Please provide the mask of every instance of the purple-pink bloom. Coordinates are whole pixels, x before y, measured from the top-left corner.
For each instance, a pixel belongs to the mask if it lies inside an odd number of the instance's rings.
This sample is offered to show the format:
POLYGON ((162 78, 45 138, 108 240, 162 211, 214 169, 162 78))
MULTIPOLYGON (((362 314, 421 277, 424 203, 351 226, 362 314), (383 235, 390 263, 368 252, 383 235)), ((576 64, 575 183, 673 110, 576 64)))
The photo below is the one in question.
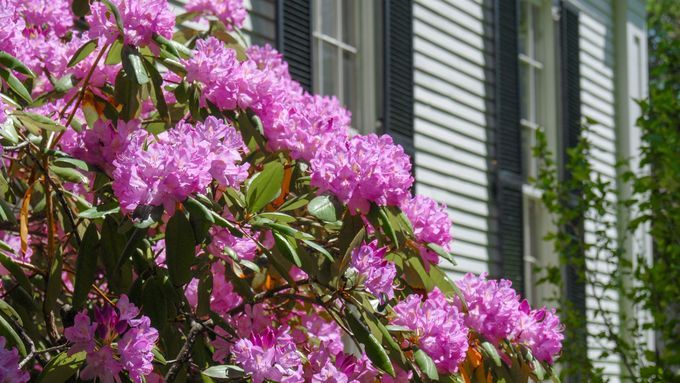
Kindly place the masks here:
POLYGON ((153 369, 152 362, 154 357, 152 351, 158 338, 158 331, 150 326, 150 321, 148 317, 142 316, 138 321, 136 326, 127 330, 118 344, 118 348, 120 355, 120 360, 122 365, 128 372, 129 376, 133 382, 139 383, 143 381, 143 377, 150 374, 153 369))
POLYGON ((20 359, 18 351, 16 348, 8 349, 5 348, 6 344, 6 339, 0 336, 0 382, 5 383, 27 383, 30 377, 28 372, 21 370, 19 366, 20 359))
POLYGON ((94 337, 95 337, 95 331, 97 324, 91 323, 90 319, 86 312, 83 311, 76 314, 74 321, 74 325, 65 329, 64 334, 65 337, 72 345, 67 353, 72 354, 83 351, 91 352, 94 351, 96 345, 94 337))
POLYGON ((357 210, 366 214, 369 210, 369 202, 374 202, 380 206, 391 205, 398 205, 408 197, 410 188, 413 183, 413 178, 411 174, 411 164, 408 156, 401 146, 394 144, 391 137, 387 135, 379 136, 372 134, 365 136, 355 136, 343 143, 339 143, 319 149, 311 162, 312 169, 311 184, 319 188, 319 192, 329 191, 333 193, 353 211, 357 210))
MULTIPOLYGON (((167 0, 110 0, 118 8, 124 29, 125 43, 139 47, 144 47, 148 45, 153 49, 158 49, 155 44, 150 45, 155 33, 168 39, 172 37, 175 21, 175 17, 168 5, 167 0)), ((113 14, 103 2, 93 2, 90 8, 92 13, 85 17, 90 26, 89 39, 99 38, 107 43, 112 43, 120 34, 113 14)))
POLYGON ((353 250, 351 256, 351 266, 356 269, 363 279, 366 290, 384 302, 394 297, 393 284, 397 274, 395 265, 384 258, 387 251, 387 247, 377 248, 377 239, 368 244, 363 244, 359 247, 353 250))
MULTIPOLYGON (((511 337, 516 330, 520 319, 519 303, 519 297, 513 288, 511 281, 503 279, 499 280, 486 280, 487 273, 482 273, 479 277, 469 272, 460 280, 455 282, 461 291, 469 310, 465 315, 465 324, 478 332, 493 343, 497 343, 504 338, 511 337)), ((456 296, 455 301, 458 306, 463 307, 460 301, 456 296)))
POLYGON ((252 379, 253 383, 261 383, 266 380, 287 383, 303 382, 301 358, 292 339, 286 330, 281 331, 277 334, 274 330, 268 328, 260 334, 254 334, 250 337, 237 341, 232 350, 235 362, 241 366, 252 379))
POLYGON ((92 380, 96 378, 102 383, 120 383, 121 381, 119 375, 122 370, 122 366, 120 362, 114 358, 114 353, 111 347, 106 345, 93 352, 88 352, 86 359, 86 366, 82 370, 79 375, 82 380, 92 380))
POLYGON ((531 310, 527 301, 525 299, 520 305, 520 310, 521 314, 517 332, 517 341, 529 347, 535 357, 539 360, 552 364, 554 360, 553 359, 561 350, 564 337, 563 333, 564 328, 555 312, 554 308, 550 310, 543 308, 536 310, 531 310))
POLYGON ((187 11, 194 12, 199 12, 214 16, 216 17, 226 26, 227 30, 232 30, 235 28, 241 28, 246 17, 247 13, 243 5, 243 0, 222 0, 218 1, 212 0, 190 0, 186 7, 187 11))
POLYGON ((29 26, 29 30, 34 33, 46 34, 53 31, 57 36, 61 37, 65 35, 73 25, 73 20, 74 16, 71 11, 71 2, 66 0, 32 0, 30 1, 23 1, 19 2, 22 6, 21 12, 26 22, 29 26))
POLYGON ((435 253, 423 245, 430 243, 436 244, 442 247, 447 251, 451 251, 451 243, 452 239, 451 232, 452 223, 446 211, 446 205, 438 203, 431 198, 420 195, 414 197, 403 201, 400 206, 401 210, 405 213, 412 225, 415 238, 422 243, 419 250, 424 261, 435 264, 439 263, 439 256, 435 253))
POLYGON ((423 302, 420 295, 414 294, 410 295, 394 307, 395 317, 392 321, 393 324, 403 326, 413 331, 418 346, 432 358, 438 370, 443 373, 454 373, 458 371, 458 366, 465 358, 468 347, 468 330, 465 326, 463 316, 453 302, 448 301, 444 295, 437 287, 428 294, 427 298, 423 302))

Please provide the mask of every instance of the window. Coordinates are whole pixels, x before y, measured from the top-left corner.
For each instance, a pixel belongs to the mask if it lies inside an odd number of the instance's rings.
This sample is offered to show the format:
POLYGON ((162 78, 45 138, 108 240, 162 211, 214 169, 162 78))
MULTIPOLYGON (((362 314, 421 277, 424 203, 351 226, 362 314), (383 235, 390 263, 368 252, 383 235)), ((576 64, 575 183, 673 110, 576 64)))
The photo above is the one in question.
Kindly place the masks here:
POLYGON ((377 79, 374 53, 376 43, 374 38, 376 25, 374 16, 381 14, 376 10, 380 2, 355 0, 314 0, 312 9, 314 17, 313 27, 314 91, 324 95, 335 95, 352 113, 353 129, 365 134, 376 130, 376 109, 377 79))
POLYGON ((538 161, 533 156, 532 149, 536 144, 536 130, 540 128, 545 129, 549 143, 556 139, 555 102, 554 89, 556 82, 553 48, 554 44, 552 37, 553 30, 551 1, 524 0, 520 2, 519 39, 520 92, 521 116, 520 124, 522 132, 522 162, 524 181, 523 192, 525 290, 527 299, 533 304, 538 304, 541 299, 536 284, 537 277, 535 269, 546 265, 551 257, 551 248, 543 239, 550 224, 549 218, 541 200, 541 193, 530 184, 530 179, 536 178, 538 170, 538 161))

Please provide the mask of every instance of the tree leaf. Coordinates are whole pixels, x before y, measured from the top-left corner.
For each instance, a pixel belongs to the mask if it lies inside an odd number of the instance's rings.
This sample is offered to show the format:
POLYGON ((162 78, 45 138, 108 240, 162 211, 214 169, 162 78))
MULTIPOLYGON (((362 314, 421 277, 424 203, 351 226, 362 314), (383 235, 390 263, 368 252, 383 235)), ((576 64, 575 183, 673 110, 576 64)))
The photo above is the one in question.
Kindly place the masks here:
POLYGON ((285 236, 277 232, 272 232, 276 245, 279 250, 290 262, 294 264, 298 267, 302 267, 302 263, 296 250, 285 236))
POLYGON ((63 167, 55 165, 50 165, 49 170, 63 180, 66 181, 79 184, 85 184, 88 182, 88 178, 77 170, 69 167, 63 167))
POLYGON ((4 51, 0 51, 0 65, 33 78, 37 77, 27 66, 18 59, 4 51))
POLYGON ((123 67, 128 74, 132 74, 132 77, 136 79, 137 84, 142 85, 148 83, 150 79, 144 66, 142 59, 137 51, 125 45, 122 52, 122 63, 123 67))
POLYGON ((45 310, 51 311, 55 311, 57 300, 62 292, 62 283, 63 255, 56 253, 52 259, 47 280, 44 302, 45 310))
POLYGON ((116 39, 112 44, 106 57, 105 62, 106 65, 115 65, 121 63, 122 59, 122 52, 123 44, 120 39, 116 39))
POLYGON ((6 316, 10 318, 16 322, 21 326, 23 326, 23 323, 21 318, 14 308, 5 301, 1 299, 0 300, 0 312, 4 313, 6 316))
MULTIPOLYGON (((32 291, 32 287, 31 283, 22 270, 11 258, 0 252, 0 264, 11 273, 20 285, 28 292, 32 291)), ((16 251, 20 251, 18 248, 16 251)))
POLYGON ((72 10, 75 16, 82 17, 90 13, 90 9, 89 0, 73 0, 71 7, 72 10))
POLYGON ((11 114, 14 116, 27 128, 34 134, 39 135, 41 130, 51 131, 55 132, 59 132, 67 129, 62 125, 45 116, 39 114, 28 112, 20 111, 16 111, 11 114))
POLYGON ((91 223, 87 228, 82 239, 76 262, 76 270, 74 290, 72 301, 73 306, 78 310, 86 300, 92 284, 95 280, 97 263, 100 243, 99 242, 99 234, 95 224, 91 223))
POLYGON ((165 235, 166 251, 166 258, 170 279, 175 286, 181 286, 189 282, 192 277, 191 267, 195 261, 195 249, 196 243, 192 227, 189 221, 182 211, 176 211, 167 223, 165 235))
POLYGON ((318 252, 325 256, 329 261, 334 262, 335 260, 331 254, 324 248, 320 245, 310 240, 305 239, 301 240, 307 245, 318 252))
POLYGON ((115 4, 114 4, 109 0, 101 0, 111 12, 113 15, 116 22, 117 27, 121 35, 124 35, 124 27, 120 13, 120 12, 115 4))
POLYGON ((234 365, 220 365, 216 366, 212 366, 205 370, 200 373, 211 378, 218 379, 243 379, 246 375, 242 368, 234 365))
POLYGON ((69 356, 67 352, 65 351, 51 359, 37 379, 37 383, 63 383, 69 380, 85 362, 86 352, 82 351, 69 356))
POLYGON ((492 359, 497 367, 501 367, 502 365, 500 357, 497 350, 491 343, 487 342, 483 342, 481 345, 482 349, 482 352, 488 357, 492 359))
POLYGON ((12 346, 16 347, 19 352, 22 356, 26 356, 26 349, 24 344, 19 336, 15 330, 7 320, 0 314, 0 336, 4 337, 7 341, 7 346, 12 348, 12 346))
POLYGON ((387 353, 381 344, 362 322, 358 309, 352 305, 348 305, 346 312, 346 319, 357 341, 363 345, 365 349, 365 353, 375 366, 392 376, 395 376, 395 372, 391 362, 387 353))
POLYGON ((153 86, 153 99, 160 117, 163 120, 168 124, 170 123, 170 116, 168 106, 164 96, 164 93, 162 87, 163 83, 163 79, 153 63, 143 59, 144 66, 151 77, 151 81, 153 86))
POLYGON ((79 213, 77 217, 89 219, 94 219, 103 218, 108 215, 120 212, 120 207, 118 203, 114 201, 111 201, 106 203, 86 210, 79 213))
POLYGON ((29 92, 20 80, 13 74, 7 69, 0 67, 0 75, 7 83, 11 89, 15 92, 23 99, 30 104, 33 100, 29 92))
POLYGON ((417 364, 423 373, 430 379, 434 381, 438 381, 439 377, 436 366, 430 356, 421 349, 420 349, 415 352, 415 360, 417 364))
POLYGON ((333 222, 337 221, 337 217, 335 207, 332 201, 330 196, 326 195, 323 195, 316 197, 309 202, 307 207, 308 212, 315 217, 327 222, 333 222))
POLYGON ((153 276, 145 281, 143 285, 142 298, 142 308, 144 313, 149 316, 150 320, 160 333, 167 324, 167 309, 166 294, 159 276, 153 276))
POLYGON ((262 172, 258 173, 249 185, 246 195, 247 204, 251 212, 257 212, 277 197, 280 192, 281 186, 283 180, 284 170, 283 166, 278 160, 265 164, 262 172))
POLYGON ((68 63, 68 67, 72 67, 74 66, 89 56, 96 48, 98 44, 98 39, 94 39, 87 42, 78 49, 68 63))
POLYGON ((440 246, 436 244, 432 243, 428 243, 426 246, 437 254, 451 263, 456 267, 457 263, 454 259, 451 253, 450 253, 440 246))

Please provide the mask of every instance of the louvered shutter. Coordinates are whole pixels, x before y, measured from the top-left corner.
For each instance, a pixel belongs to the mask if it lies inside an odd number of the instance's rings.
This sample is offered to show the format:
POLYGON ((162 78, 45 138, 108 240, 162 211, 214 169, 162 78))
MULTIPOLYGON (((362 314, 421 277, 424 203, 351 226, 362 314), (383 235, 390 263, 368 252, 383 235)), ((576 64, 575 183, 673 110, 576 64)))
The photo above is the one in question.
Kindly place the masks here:
POLYGON ((499 245, 501 258, 502 276, 511 280, 518 291, 523 292, 524 286, 523 237, 522 150, 520 119, 520 96, 518 46, 518 0, 496 0, 495 6, 496 22, 495 37, 496 69, 496 113, 497 119, 496 138, 496 171, 495 200, 498 212, 499 245))
POLYGON ((413 156, 414 152, 413 138, 414 134, 414 115, 413 106, 414 102, 413 57, 413 23, 412 0, 384 0, 384 56, 383 60, 384 86, 383 124, 385 133, 390 134, 395 142, 403 146, 407 153, 413 156))
POLYGON ((312 91, 312 9, 311 0, 277 0, 277 45, 280 52, 282 52, 288 64, 292 78, 297 81, 308 91, 312 91))

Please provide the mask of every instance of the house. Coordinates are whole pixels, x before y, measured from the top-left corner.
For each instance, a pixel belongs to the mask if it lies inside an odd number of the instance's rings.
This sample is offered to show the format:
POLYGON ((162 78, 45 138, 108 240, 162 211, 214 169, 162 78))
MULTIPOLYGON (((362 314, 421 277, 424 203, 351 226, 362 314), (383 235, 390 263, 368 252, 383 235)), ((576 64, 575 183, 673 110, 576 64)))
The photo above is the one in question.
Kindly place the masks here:
MULTIPOLYGON (((466 272, 484 272, 511 279, 529 300, 538 304, 546 297, 545 289, 536 285, 535 267, 558 262, 549 245, 541 240, 551 225, 538 193, 526 180, 536 174, 537 162, 530 156, 536 128, 544 128, 553 153, 563 153, 578 138, 580 122, 587 118, 596 121, 590 138, 593 144, 592 165, 603 177, 617 183, 616 159, 637 157, 639 133, 634 123, 640 112, 634 100, 644 97, 647 84, 645 5, 642 0, 245 0, 249 14, 244 27, 247 40, 255 44, 269 43, 284 53, 294 78, 307 88, 320 93, 337 95, 352 111, 356 131, 389 133, 414 156, 416 191, 446 204, 454 225, 454 253, 459 265, 448 269, 454 278, 466 272)), ((615 354, 600 360, 600 351, 611 346, 589 337, 587 344, 589 354, 613 381, 617 381, 623 370, 615 354)), ((565 294, 592 319, 594 286, 579 285, 567 276, 565 294)), ((606 263, 591 259, 587 264, 597 278, 607 278, 609 274, 606 263)), ((606 309, 615 313, 625 306, 613 290, 606 309)), ((602 324, 591 319, 588 330, 598 332, 602 324)), ((585 221, 586 239, 594 226, 585 221)))

